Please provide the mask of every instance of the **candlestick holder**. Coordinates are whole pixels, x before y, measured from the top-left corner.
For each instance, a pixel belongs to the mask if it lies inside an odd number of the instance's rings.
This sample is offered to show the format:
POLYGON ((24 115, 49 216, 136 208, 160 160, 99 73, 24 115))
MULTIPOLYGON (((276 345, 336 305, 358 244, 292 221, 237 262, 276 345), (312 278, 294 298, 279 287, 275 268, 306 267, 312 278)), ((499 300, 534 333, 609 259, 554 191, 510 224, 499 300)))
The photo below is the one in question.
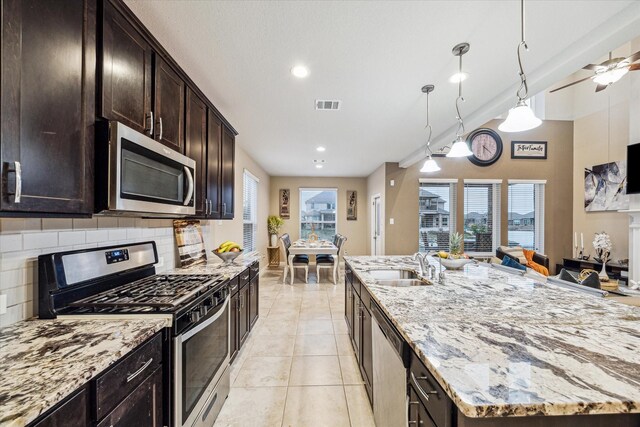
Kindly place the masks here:
POLYGON ((578 250, 578 246, 576 245, 575 244, 574 249, 573 255, 574 259, 579 259, 580 256, 578 250))

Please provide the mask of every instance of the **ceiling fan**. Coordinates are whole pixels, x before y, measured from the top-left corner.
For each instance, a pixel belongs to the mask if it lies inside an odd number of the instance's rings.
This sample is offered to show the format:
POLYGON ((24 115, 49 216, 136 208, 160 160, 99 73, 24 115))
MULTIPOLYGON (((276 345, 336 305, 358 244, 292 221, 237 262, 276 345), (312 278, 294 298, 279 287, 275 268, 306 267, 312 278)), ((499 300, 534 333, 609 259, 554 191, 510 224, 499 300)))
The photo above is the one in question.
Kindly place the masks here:
POLYGON ((609 59, 599 64, 588 64, 582 69, 593 71, 594 74, 563 86, 550 91, 552 93, 584 81, 591 79, 597 84, 595 92, 599 92, 605 89, 610 85, 616 82, 628 72, 640 70, 640 63, 636 64, 633 63, 640 60, 640 51, 626 58, 612 58, 611 51, 609 54, 609 59))

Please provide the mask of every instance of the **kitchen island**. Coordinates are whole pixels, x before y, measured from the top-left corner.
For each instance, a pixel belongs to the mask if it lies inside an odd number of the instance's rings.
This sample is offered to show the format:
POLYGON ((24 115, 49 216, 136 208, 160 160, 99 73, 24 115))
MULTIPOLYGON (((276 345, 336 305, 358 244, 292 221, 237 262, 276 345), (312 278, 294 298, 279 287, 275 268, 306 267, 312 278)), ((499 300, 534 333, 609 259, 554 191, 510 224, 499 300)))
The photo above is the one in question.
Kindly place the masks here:
MULTIPOLYGON (((409 257, 345 257, 347 268, 365 288, 455 405, 454 425, 504 425, 505 417, 532 417, 542 422, 534 425, 551 425, 553 418, 563 425, 576 415, 593 414, 603 425, 640 425, 640 415, 627 415, 640 413, 640 313, 639 309, 590 295, 546 284, 483 265, 469 265, 460 271, 446 271, 445 283, 426 286, 398 287, 380 286, 368 271, 375 269, 418 269, 418 264, 409 257), (611 424, 596 414, 628 414, 610 416, 611 424)), ((588 418, 578 417, 585 423, 588 418)))

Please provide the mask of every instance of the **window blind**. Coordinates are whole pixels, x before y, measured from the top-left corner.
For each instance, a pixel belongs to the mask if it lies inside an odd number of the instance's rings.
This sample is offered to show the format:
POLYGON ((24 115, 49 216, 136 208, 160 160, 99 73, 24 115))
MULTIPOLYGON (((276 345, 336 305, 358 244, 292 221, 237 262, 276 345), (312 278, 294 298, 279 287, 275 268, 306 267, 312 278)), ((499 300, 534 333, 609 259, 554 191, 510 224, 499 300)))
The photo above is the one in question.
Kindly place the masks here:
POLYGON ((527 249, 531 249, 544 254, 544 196, 545 184, 537 182, 510 182, 508 190, 508 246, 521 246, 527 249))
POLYGON ((449 241, 450 235, 456 231, 457 186, 457 181, 453 182, 429 181, 421 179, 419 189, 419 252, 425 252, 432 251, 449 250, 449 241))
POLYGON ((258 181, 252 174, 245 170, 243 177, 243 249, 247 252, 251 252, 256 250, 257 221, 257 203, 258 181))
POLYGON ((494 253, 500 241, 500 184, 495 182, 488 182, 484 183, 476 182, 469 182, 465 181, 464 190, 464 246, 465 252, 481 253, 485 254, 494 253))

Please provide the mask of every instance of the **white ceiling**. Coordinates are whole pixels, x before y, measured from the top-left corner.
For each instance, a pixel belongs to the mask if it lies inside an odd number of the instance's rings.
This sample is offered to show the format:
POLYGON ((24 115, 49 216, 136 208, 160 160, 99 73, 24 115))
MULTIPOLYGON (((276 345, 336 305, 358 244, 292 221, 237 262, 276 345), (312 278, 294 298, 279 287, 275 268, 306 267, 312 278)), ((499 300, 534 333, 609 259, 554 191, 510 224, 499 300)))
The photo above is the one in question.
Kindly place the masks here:
MULTIPOLYGON (((515 52, 519 39, 519 1, 334 2, 316 1, 185 1, 125 0, 132 9, 240 133, 237 141, 270 175, 331 176, 366 176, 385 161, 402 161, 405 166, 420 159, 424 141, 425 99, 419 88, 428 82, 437 86, 430 99, 436 147, 452 139, 455 125, 454 101, 458 88, 447 80, 457 69, 457 59, 451 53, 452 46, 465 40, 471 44, 471 51, 464 56, 463 69, 471 75, 464 83, 463 116, 467 118, 467 131, 506 111, 515 100, 515 90, 519 82, 515 52), (341 111, 314 111, 314 99, 341 99, 341 111), (295 79, 288 70, 299 62, 308 66, 311 74, 304 80, 295 79), (313 158, 327 159, 322 171, 313 167, 313 158), (316 153, 317 144, 328 147, 324 154, 316 153)), ((530 49, 524 59, 533 94, 544 89, 614 47, 640 34, 640 1, 527 1, 527 39, 530 49)))

